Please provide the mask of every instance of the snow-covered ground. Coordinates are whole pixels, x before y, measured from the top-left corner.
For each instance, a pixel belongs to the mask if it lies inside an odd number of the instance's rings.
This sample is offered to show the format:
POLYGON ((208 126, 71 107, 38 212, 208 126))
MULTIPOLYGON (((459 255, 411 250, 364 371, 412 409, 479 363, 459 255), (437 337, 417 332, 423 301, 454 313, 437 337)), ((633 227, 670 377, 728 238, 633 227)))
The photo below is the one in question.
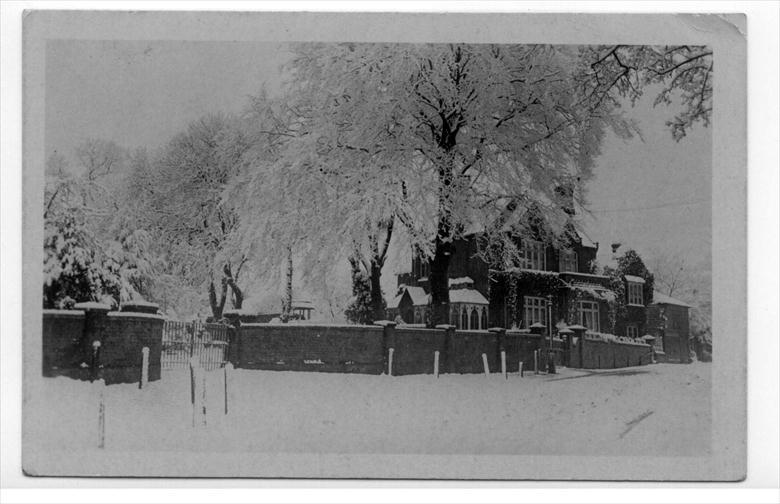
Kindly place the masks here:
MULTIPOLYGON (((163 378, 140 391, 136 385, 115 385, 105 388, 105 451, 171 451, 367 453, 609 455, 705 455, 710 447, 710 365, 702 363, 687 365, 659 364, 635 368, 593 371, 562 369, 555 375, 510 375, 506 381, 501 375, 386 376, 234 370, 228 396, 228 415, 224 414, 223 370, 208 372, 206 427, 193 428, 188 371, 163 372, 163 378)), ((99 386, 62 377, 43 380, 41 391, 30 398, 25 410, 27 432, 25 450, 38 453, 89 450, 97 448, 99 386)))

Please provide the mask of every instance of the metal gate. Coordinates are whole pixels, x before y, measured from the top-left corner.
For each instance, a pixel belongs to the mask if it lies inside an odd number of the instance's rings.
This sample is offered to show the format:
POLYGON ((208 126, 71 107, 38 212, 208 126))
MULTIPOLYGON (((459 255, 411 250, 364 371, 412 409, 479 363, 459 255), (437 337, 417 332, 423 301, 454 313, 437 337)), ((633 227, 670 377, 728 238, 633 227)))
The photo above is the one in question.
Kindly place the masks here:
POLYGON ((228 325, 196 322, 165 321, 163 328, 161 365, 163 369, 187 368, 192 357, 197 357, 201 367, 207 370, 211 370, 221 367, 226 363, 228 354, 228 325))

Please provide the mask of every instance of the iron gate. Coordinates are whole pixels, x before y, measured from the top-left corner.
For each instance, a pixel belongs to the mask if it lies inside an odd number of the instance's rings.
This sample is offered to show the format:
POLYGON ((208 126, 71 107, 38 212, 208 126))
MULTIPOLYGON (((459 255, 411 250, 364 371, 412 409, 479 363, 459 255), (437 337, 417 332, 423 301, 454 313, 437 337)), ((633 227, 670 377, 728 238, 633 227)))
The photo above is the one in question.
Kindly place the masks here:
POLYGON ((161 365, 163 369, 187 368, 192 357, 197 357, 201 367, 207 370, 211 370, 221 367, 226 363, 228 354, 228 325, 197 322, 165 321, 163 328, 161 365))

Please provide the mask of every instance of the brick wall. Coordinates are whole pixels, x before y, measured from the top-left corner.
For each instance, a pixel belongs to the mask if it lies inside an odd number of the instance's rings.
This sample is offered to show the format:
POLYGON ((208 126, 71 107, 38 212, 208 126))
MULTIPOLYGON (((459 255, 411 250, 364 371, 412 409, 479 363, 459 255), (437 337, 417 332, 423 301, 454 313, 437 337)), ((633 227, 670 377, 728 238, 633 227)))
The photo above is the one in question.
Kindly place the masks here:
POLYGON ((381 326, 327 326, 284 324, 243 324, 238 328, 231 331, 229 358, 236 367, 250 369, 285 370, 381 374, 384 369, 384 332, 381 326))
POLYGON ((145 346, 149 348, 149 381, 160 380, 163 317, 157 315, 128 312, 108 312, 104 310, 44 310, 42 347, 43 363, 42 375, 49 377, 62 375, 84 380, 92 378, 93 342, 100 342, 98 357, 99 371, 98 376, 104 378, 107 384, 139 382, 141 376, 142 350, 145 346))
POLYGON ((590 369, 612 369, 650 364, 652 360, 652 349, 650 345, 607 341, 590 337, 579 338, 576 344, 572 345, 571 358, 572 367, 590 369))
POLYGON ((103 376, 107 383, 130 383, 139 381, 142 363, 142 347, 149 347, 149 363, 148 378, 151 382, 161 379, 161 365, 162 331, 164 319, 160 316, 139 313, 123 312, 108 313, 104 332, 100 335, 101 347, 101 363, 103 367, 103 376))
POLYGON ((439 369, 441 373, 447 372, 446 359, 447 331, 440 329, 430 329, 397 327, 393 330, 388 330, 387 348, 393 348, 393 375, 430 374, 434 373, 434 356, 436 351, 440 351, 439 369))
POLYGON ((82 339, 84 335, 84 312, 79 310, 43 310, 43 320, 42 343, 43 350, 42 369, 43 376, 51 377, 63 374, 67 375, 80 372, 80 363, 84 361, 84 351, 82 339))

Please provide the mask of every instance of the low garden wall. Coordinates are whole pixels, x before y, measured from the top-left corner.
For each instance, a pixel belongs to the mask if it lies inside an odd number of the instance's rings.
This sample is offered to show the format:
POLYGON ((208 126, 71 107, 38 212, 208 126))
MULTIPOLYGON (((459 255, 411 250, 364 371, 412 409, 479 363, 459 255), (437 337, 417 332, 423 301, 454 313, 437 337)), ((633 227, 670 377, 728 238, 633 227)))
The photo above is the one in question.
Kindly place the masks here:
POLYGON ((107 384, 118 383, 131 383, 140 381, 143 357, 142 348, 149 347, 148 366, 148 377, 150 381, 159 380, 161 375, 161 357, 163 317, 150 313, 124 311, 120 312, 109 312, 108 307, 94 303, 85 303, 80 310, 43 310, 42 354, 43 376, 50 377, 63 375, 79 379, 90 379, 103 378, 107 384))
POLYGON ((609 369, 645 365, 653 363, 653 350, 651 345, 626 340, 606 339, 592 335, 587 335, 579 338, 576 344, 571 345, 571 367, 590 369, 609 369))
POLYGON ((451 326, 441 326, 437 329, 403 326, 396 327, 394 323, 385 322, 374 326, 332 326, 301 324, 243 324, 231 330, 228 360, 237 368, 252 369, 335 372, 379 374, 391 372, 396 375, 433 374, 435 369, 435 353, 439 351, 439 372, 444 373, 484 373, 482 354, 487 357, 490 372, 501 372, 500 356, 503 349, 507 352, 507 372, 517 372, 522 358, 525 370, 533 370, 535 350, 540 350, 542 339, 540 335, 520 332, 506 332, 502 329, 487 331, 457 331, 451 326))
POLYGON ((372 374, 382 374, 384 367, 383 351, 385 334, 381 326, 326 326, 295 324, 253 324, 249 323, 231 330, 228 359, 238 368, 252 369, 339 372, 352 372, 372 374))

